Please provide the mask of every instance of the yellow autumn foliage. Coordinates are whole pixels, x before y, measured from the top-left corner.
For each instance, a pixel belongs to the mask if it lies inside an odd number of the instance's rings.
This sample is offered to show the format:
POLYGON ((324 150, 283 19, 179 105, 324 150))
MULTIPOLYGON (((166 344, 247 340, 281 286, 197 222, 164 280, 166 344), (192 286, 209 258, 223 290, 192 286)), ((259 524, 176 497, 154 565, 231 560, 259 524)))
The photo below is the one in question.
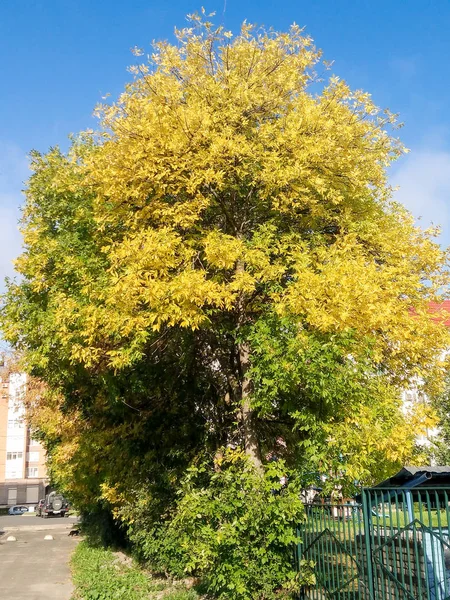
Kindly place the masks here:
MULTIPOLYGON (((306 344, 328 339, 337 344, 351 336, 354 355, 371 354, 361 369, 381 374, 397 391, 415 377, 426 380, 432 393, 440 389, 445 369, 441 351, 449 345, 449 335, 438 313, 429 314, 429 301, 440 301, 448 283, 448 258, 435 239, 436 230, 421 231, 407 210, 394 201, 386 169, 406 151, 395 135, 396 116, 376 107, 368 93, 352 89, 335 75, 322 82, 317 74, 322 55, 299 27, 293 25, 287 33, 259 30, 245 22, 237 36, 194 15, 190 26, 176 32, 177 43, 159 42, 146 62, 131 67, 134 78, 116 102, 98 106, 99 128, 77 136, 67 156, 57 150, 33 157, 34 174, 29 183, 23 221, 25 251, 16 263, 24 283, 11 284, 2 320, 5 337, 25 353, 26 368, 49 380, 59 394, 68 378, 70 391, 95 380, 93 399, 83 387, 83 403, 95 404, 114 376, 163 363, 166 339, 193 343, 198 378, 204 377, 196 391, 216 389, 214 411, 205 400, 205 438, 212 432, 211 415, 222 412, 230 432, 216 436, 222 440, 236 437, 236 415, 251 395, 251 383, 247 376, 253 357, 247 337, 249 329, 269 315, 295 323, 295 335, 306 344)), ((339 442, 340 452, 356 460, 348 463, 349 475, 365 474, 381 460, 400 461, 413 454, 414 428, 426 421, 402 418, 390 392, 369 404, 353 398, 336 400, 335 417, 323 425, 339 442)), ((77 410, 66 420, 61 406, 61 422, 48 419, 52 427, 61 427, 66 437, 53 456, 61 468, 75 456, 94 468, 88 448, 128 436, 128 428, 114 422, 107 433, 90 437, 77 410)), ((180 372, 172 378, 173 386, 189 380, 184 353, 172 351, 180 372)), ((303 399, 302 383, 293 377, 291 386, 282 381, 279 388, 303 399)), ((274 369, 287 376, 296 369, 292 355, 274 369)), ((288 413, 321 412, 320 403, 311 407, 308 400, 288 413)), ((111 499, 116 493, 115 482, 108 480, 99 495, 111 499)), ((135 390, 121 389, 115 393, 133 407, 135 390)), ((287 414, 279 395, 271 404, 275 417, 287 414)), ((41 406, 40 421, 51 437, 45 418, 51 407, 41 406)), ((100 397, 105 415, 117 399, 100 397)), ((170 406, 172 388, 160 392, 170 406)), ((338 359, 351 372, 344 351, 338 359)), ((150 415, 154 398, 148 389, 150 415)))

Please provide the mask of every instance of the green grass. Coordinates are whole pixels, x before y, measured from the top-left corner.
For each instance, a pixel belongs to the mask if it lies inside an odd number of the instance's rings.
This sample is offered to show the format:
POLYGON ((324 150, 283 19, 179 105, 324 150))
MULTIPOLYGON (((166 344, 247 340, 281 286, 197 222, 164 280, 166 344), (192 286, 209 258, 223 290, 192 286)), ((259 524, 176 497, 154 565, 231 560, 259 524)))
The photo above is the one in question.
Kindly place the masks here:
MULTIPOLYGON (((328 514, 322 514, 318 512, 317 515, 310 517, 306 524, 306 529, 309 534, 319 533, 324 530, 328 529, 336 534, 341 534, 344 536, 350 536, 363 530, 363 524, 361 515, 347 520, 335 519, 328 514)), ((376 528, 391 528, 396 530, 405 528, 410 522, 410 518, 406 510, 396 510, 385 508, 383 513, 381 508, 377 507, 377 517, 372 513, 371 520, 372 525, 376 528)), ((438 511, 435 509, 428 511, 423 508, 421 514, 419 504, 414 504, 414 518, 422 523, 427 527, 435 529, 441 527, 445 532, 449 526, 449 520, 447 512, 445 509, 438 511)))
POLYGON ((165 580, 156 580, 147 572, 134 562, 130 560, 122 561, 119 554, 103 548, 92 548, 83 540, 77 547, 72 557, 71 563, 75 592, 72 600, 199 600, 199 595, 193 590, 188 590, 180 585, 174 585, 165 580))
MULTIPOLYGON (((435 510, 426 511, 424 509, 421 514, 419 509, 415 504, 414 509, 414 515, 415 519, 420 520, 425 526, 435 528, 440 526, 444 529, 448 527, 448 519, 446 511, 442 509, 439 513, 435 510)), ((394 512, 390 515, 388 511, 385 511, 384 516, 380 512, 380 516, 372 519, 373 524, 379 527, 384 525, 399 528, 403 528, 410 522, 410 518, 408 514, 404 512, 394 512)))

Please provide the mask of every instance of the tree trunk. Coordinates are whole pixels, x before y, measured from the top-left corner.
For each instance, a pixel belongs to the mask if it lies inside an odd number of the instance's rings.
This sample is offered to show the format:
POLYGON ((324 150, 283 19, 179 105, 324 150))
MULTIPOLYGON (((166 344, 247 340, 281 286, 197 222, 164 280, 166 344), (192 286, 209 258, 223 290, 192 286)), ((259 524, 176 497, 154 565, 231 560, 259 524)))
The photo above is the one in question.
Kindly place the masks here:
POLYGON ((241 411, 240 418, 244 442, 245 452, 256 468, 261 472, 262 466, 261 454, 255 428, 255 416, 250 404, 251 382, 247 376, 247 372, 249 367, 249 349, 247 344, 242 343, 238 345, 241 373, 241 387, 240 391, 241 399, 241 411))

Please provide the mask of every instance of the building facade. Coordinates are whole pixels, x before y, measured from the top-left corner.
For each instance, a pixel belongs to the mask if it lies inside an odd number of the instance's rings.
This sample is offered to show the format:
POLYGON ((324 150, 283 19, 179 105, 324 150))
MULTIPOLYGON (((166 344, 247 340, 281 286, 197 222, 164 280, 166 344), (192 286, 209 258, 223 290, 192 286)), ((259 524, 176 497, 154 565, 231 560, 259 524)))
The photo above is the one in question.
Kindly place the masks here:
POLYGON ((26 375, 21 373, 11 373, 5 368, 0 368, 0 506, 10 506, 16 504, 35 504, 44 497, 47 484, 47 476, 45 456, 45 452, 39 442, 33 438, 26 420, 26 412, 23 400, 25 392, 26 380, 26 375))

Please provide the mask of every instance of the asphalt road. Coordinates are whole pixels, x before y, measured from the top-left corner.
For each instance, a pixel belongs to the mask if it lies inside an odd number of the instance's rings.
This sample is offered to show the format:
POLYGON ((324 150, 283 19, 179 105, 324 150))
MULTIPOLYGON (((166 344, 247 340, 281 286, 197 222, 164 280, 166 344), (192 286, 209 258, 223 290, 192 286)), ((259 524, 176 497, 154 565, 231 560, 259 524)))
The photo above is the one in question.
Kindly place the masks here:
POLYGON ((5 516, 0 516, 0 531, 9 530, 32 525, 35 526, 47 527, 49 525, 59 524, 65 526, 69 525, 70 527, 79 520, 77 517, 55 517, 51 516, 46 519, 40 517, 28 515, 26 516, 13 516, 7 515, 5 516))
POLYGON ((11 532, 7 531, 0 536, 0 595, 3 600, 70 600, 73 590, 69 565, 70 557, 78 541, 78 537, 72 537, 68 535, 72 525, 68 519, 45 520, 34 517, 1 517, 0 521, 21 522, 21 526, 11 532), (15 536, 16 541, 7 541, 9 535, 15 536), (46 535, 51 535, 53 539, 49 540, 44 539, 46 535), (31 524, 37 520, 41 525, 31 524), (40 529, 47 524, 49 529, 40 529))

